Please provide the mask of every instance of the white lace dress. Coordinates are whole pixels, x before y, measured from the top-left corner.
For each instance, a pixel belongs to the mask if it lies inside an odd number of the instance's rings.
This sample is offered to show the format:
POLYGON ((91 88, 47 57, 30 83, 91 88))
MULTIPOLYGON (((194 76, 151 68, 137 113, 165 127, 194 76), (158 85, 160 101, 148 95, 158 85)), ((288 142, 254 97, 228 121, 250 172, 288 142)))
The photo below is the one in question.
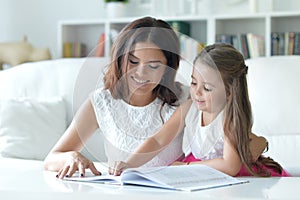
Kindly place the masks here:
POLYGON ((183 140, 183 151, 186 157, 191 153, 193 154, 195 158, 202 160, 208 160, 223 157, 224 136, 223 125, 222 120, 223 122, 223 111, 218 115, 216 119, 212 121, 212 123, 207 126, 201 126, 202 116, 202 111, 198 110, 194 103, 192 103, 190 108, 187 114, 185 121, 185 126, 183 140))
MULTIPOLYGON (((160 116, 160 110, 162 102, 160 99, 156 99, 151 103, 143 107, 138 107, 130 105, 121 99, 113 99, 109 90, 98 89, 93 93, 92 102, 101 134, 103 134, 105 139, 104 146, 109 165, 115 161, 125 161, 136 149, 140 145, 150 136, 157 132, 162 127, 163 123, 160 116)), ((182 134, 181 134, 161 152, 144 166, 162 166, 171 164, 182 155, 182 134)), ((163 118, 165 122, 168 120, 176 108, 171 106, 165 105, 161 112, 163 118)), ((185 92, 182 99, 187 97, 188 92, 185 92)))

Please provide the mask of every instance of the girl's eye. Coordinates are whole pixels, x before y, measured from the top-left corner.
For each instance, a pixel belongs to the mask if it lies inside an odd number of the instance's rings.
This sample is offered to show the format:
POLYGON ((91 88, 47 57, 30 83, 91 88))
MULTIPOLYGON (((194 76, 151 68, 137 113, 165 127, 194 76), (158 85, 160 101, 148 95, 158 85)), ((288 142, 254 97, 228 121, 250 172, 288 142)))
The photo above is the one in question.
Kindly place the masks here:
POLYGON ((138 61, 135 61, 131 59, 129 59, 129 61, 130 63, 135 65, 138 64, 138 61))
POLYGON ((195 82, 191 82, 192 87, 193 86, 196 86, 198 84, 195 82))
POLYGON ((207 85, 204 85, 204 90, 210 92, 212 91, 212 88, 207 85))

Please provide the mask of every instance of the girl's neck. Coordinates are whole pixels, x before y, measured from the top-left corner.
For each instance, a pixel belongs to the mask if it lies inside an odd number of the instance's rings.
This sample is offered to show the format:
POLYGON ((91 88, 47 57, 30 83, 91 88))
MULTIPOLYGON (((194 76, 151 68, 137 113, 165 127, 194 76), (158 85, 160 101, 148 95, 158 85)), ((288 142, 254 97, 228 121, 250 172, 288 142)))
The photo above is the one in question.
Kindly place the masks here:
POLYGON ((216 119, 220 112, 213 113, 203 112, 202 113, 201 122, 201 126, 208 126, 210 124, 216 119))

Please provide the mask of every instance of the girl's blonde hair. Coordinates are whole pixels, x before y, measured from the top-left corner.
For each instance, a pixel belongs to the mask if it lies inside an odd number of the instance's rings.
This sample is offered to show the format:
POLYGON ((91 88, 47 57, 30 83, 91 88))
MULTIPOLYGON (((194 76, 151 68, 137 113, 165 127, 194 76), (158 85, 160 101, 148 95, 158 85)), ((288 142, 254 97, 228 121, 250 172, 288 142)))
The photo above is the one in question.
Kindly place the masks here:
POLYGON ((194 66, 198 62, 200 62, 219 71, 223 81, 225 88, 227 103, 224 110, 224 118, 223 127, 225 136, 229 139, 231 143, 237 150, 241 160, 244 164, 247 170, 253 175, 266 176, 270 176, 270 173, 263 168, 263 164, 274 168, 277 172, 281 173, 282 169, 280 165, 270 158, 260 157, 254 164, 253 162, 249 146, 250 140, 249 136, 252 132, 252 128, 253 122, 251 106, 248 94, 248 89, 246 76, 248 68, 245 64, 242 54, 231 45, 222 43, 217 43, 205 47, 196 58, 194 62, 194 66), (252 168, 253 163, 255 167, 256 165, 257 173, 252 168))

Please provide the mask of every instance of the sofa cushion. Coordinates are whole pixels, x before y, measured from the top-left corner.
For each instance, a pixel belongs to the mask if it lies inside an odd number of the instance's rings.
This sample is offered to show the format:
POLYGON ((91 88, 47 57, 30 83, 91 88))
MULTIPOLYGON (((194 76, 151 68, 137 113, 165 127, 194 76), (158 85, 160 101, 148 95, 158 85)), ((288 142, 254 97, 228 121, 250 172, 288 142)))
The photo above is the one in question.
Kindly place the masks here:
POLYGON ((268 139, 270 148, 266 155, 272 157, 287 169, 295 169, 295 166, 298 166, 298 172, 293 171, 299 175, 300 175, 300 157, 295 154, 300 151, 300 89, 299 91, 300 81, 299 77, 300 71, 300 56, 274 56, 270 57, 261 57, 248 60, 245 62, 248 66, 248 81, 249 95, 252 106, 254 122, 253 128, 253 132, 259 135, 263 135, 268 139))
POLYGON ((67 107, 67 121, 70 123, 76 111, 83 101, 87 98, 89 94, 95 87, 98 80, 98 76, 101 75, 101 71, 108 62, 108 58, 89 58, 72 58, 51 60, 27 63, 22 64, 6 70, 1 71, 0 76, 0 99, 15 98, 24 98, 43 99, 61 96, 65 99, 67 107))
POLYGON ((49 151, 60 137, 66 128, 66 109, 64 100, 60 98, 53 98, 50 100, 39 101, 30 99, 18 100, 14 99, 8 100, 0 100, 0 155, 4 157, 10 157, 28 159, 36 159, 41 160, 45 158, 49 151))

